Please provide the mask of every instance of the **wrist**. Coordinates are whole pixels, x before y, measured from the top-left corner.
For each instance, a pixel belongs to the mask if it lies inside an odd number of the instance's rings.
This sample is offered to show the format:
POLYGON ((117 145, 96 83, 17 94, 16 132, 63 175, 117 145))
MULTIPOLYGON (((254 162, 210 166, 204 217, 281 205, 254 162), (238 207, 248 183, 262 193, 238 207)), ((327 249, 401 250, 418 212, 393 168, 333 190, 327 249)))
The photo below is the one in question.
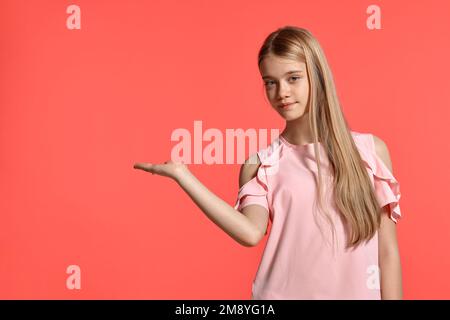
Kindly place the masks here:
POLYGON ((173 178, 177 183, 179 183, 184 179, 190 174, 189 168, 185 164, 177 168, 177 169, 173 178))

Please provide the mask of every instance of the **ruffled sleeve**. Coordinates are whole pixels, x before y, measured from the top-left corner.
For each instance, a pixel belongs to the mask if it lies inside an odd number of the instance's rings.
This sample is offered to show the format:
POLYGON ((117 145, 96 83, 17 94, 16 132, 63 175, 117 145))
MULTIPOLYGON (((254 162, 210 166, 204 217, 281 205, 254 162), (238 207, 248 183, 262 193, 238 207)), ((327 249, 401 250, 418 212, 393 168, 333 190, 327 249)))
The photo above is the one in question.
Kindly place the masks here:
POLYGON ((367 138, 368 139, 361 149, 361 155, 365 163, 368 170, 371 174, 371 179, 373 183, 375 194, 381 208, 388 206, 388 211, 391 218, 396 224, 401 217, 401 212, 399 202, 401 195, 399 183, 385 164, 376 153, 374 140, 372 135, 368 133, 367 138))
POLYGON ((264 172, 264 166, 262 163, 258 168, 256 176, 247 182, 239 189, 237 199, 234 208, 239 211, 245 207, 252 204, 257 204, 264 207, 269 212, 269 207, 268 203, 267 196, 268 191, 267 182, 264 172))
MULTIPOLYGON (((279 170, 279 161, 282 155, 283 145, 278 137, 266 148, 261 150, 256 153, 260 161, 260 165, 255 176, 241 187, 238 192, 237 200, 234 208, 239 211, 248 205, 255 204, 262 206, 269 212, 270 217, 272 217, 274 213, 271 205, 269 199, 271 199, 269 177, 277 175, 279 170)), ((266 228, 266 234, 268 232, 266 228)))

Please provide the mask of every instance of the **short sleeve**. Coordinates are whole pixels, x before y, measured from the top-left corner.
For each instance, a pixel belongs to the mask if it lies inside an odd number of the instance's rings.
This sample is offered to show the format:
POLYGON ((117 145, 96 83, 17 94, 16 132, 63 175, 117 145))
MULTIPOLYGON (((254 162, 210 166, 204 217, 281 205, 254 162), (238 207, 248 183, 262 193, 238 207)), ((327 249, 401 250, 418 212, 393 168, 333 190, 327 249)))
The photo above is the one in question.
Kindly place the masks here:
POLYGON ((374 189, 375 195, 381 208, 388 206, 388 211, 390 217, 396 224, 401 217, 401 212, 399 202, 401 195, 399 182, 397 180, 376 152, 375 142, 372 134, 365 134, 358 137, 356 141, 359 146, 361 156, 370 174, 374 189))
POLYGON ((258 168, 256 175, 252 179, 247 182, 239 189, 236 202, 234 208, 239 211, 245 207, 252 204, 256 204, 262 206, 269 212, 269 207, 267 198, 268 190, 266 178, 264 172, 264 168, 262 164, 258 168))
POLYGON ((376 167, 374 172, 374 187, 375 193, 381 208, 387 205, 389 210, 390 217, 396 224, 401 217, 401 212, 399 202, 401 195, 399 182, 397 180, 390 171, 382 160, 378 156, 375 152, 374 154, 376 167))

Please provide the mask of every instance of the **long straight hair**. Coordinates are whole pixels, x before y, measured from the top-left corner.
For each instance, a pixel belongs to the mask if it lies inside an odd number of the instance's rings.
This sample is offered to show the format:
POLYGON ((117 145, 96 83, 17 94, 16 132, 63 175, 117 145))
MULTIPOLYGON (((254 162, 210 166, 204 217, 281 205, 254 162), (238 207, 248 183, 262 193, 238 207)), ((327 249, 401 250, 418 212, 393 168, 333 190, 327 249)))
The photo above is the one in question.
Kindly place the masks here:
POLYGON ((306 64, 310 88, 308 120, 313 133, 315 158, 318 171, 317 189, 319 197, 319 207, 332 227, 333 240, 336 232, 331 215, 324 209, 323 202, 324 190, 318 142, 322 142, 330 164, 330 168, 333 176, 333 198, 345 226, 347 239, 347 247, 355 247, 373 238, 380 225, 381 209, 376 197, 368 173, 353 139, 347 122, 343 114, 337 94, 331 70, 321 47, 316 38, 306 29, 293 26, 286 26, 276 30, 267 36, 258 54, 258 67, 267 55, 271 55, 303 62, 306 64))

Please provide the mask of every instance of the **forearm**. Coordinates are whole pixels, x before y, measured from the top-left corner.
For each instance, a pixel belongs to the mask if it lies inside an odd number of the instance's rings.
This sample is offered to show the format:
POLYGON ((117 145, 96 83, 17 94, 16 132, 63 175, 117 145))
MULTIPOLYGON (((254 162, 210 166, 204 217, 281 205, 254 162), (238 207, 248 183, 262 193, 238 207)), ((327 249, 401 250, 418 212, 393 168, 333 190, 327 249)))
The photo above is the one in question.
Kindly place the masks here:
POLYGON ((239 243, 245 246, 251 246, 254 241, 258 237, 257 233, 260 232, 255 225, 253 225, 249 219, 213 193, 207 188, 188 170, 186 170, 177 177, 176 181, 208 218, 239 243))
POLYGON ((400 300, 403 298, 402 279, 402 275, 400 257, 398 252, 383 256, 380 256, 380 263, 381 283, 381 300, 400 300))

